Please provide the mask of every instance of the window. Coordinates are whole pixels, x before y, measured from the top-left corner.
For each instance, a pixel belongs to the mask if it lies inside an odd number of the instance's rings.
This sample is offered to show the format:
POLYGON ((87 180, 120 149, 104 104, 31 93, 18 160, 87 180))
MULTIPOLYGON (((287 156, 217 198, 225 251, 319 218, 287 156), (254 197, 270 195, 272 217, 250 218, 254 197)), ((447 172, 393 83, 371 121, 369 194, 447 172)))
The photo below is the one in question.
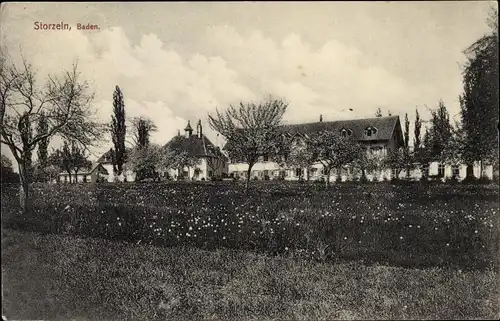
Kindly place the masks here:
POLYGON ((310 169, 310 172, 311 176, 315 176, 319 173, 318 172, 317 168, 314 168, 314 167, 310 169))
POLYGON ((83 182, 87 182, 87 177, 85 174, 83 177, 83 182))
POLYGON ((296 177, 300 177, 302 174, 302 169, 300 168, 296 168, 295 171, 295 175, 296 177))
POLYGON ((341 131, 341 136, 343 137, 347 137, 352 135, 352 130, 343 128, 341 131))
POLYGON ((429 175, 429 167, 428 165, 424 165, 422 169, 422 176, 424 177, 428 177, 429 175))
POLYGON ((391 169, 391 177, 394 178, 398 178, 398 173, 397 169, 393 169, 395 168, 391 169))
POLYGON ((454 177, 458 177, 459 175, 459 166, 457 165, 453 165, 452 168, 452 176, 454 177))
POLYGON ((438 176, 440 177, 444 177, 445 173, 445 165, 443 164, 439 164, 438 167, 438 176))
POLYGON ((365 135, 369 137, 373 136, 377 133, 377 129, 374 127, 369 127, 365 129, 365 135))

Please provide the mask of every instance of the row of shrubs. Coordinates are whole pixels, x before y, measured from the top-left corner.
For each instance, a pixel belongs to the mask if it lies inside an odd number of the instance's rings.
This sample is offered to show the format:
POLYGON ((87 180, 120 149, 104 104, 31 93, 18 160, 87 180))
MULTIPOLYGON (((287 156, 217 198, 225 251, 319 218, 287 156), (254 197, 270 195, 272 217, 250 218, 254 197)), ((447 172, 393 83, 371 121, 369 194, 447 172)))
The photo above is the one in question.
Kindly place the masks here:
POLYGON ((289 184, 269 185, 269 189, 256 189, 246 195, 241 188, 222 184, 138 184, 125 184, 37 186, 34 190, 35 194, 31 212, 22 215, 14 210, 15 194, 13 189, 2 194, 3 226, 46 233, 60 233, 166 246, 189 245, 209 249, 222 247, 263 252, 271 255, 282 254, 318 260, 361 260, 408 266, 454 266, 464 268, 479 268, 494 267, 498 252, 499 234, 498 191, 494 189, 481 189, 454 187, 372 185, 362 188, 343 186, 327 190, 289 184))

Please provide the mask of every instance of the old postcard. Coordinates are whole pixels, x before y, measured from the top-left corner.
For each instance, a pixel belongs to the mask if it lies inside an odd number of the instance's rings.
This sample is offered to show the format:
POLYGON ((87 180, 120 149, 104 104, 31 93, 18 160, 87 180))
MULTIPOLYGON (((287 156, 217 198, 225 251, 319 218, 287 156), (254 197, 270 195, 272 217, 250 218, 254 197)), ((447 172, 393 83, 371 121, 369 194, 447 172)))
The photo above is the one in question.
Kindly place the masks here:
POLYGON ((495 1, 339 2, 228 2, 2 3, 0 17, 1 52, 0 87, 1 108, 2 320, 241 320, 500 319, 500 281, 498 9, 495 1))

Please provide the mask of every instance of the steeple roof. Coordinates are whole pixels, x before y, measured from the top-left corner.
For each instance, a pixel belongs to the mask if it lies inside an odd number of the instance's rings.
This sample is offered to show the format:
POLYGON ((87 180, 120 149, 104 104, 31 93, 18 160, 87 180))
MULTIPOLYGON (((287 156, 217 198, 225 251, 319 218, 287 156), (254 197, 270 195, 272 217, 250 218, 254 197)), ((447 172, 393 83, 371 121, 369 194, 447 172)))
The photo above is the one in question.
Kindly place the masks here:
POLYGON ((190 124, 190 122, 188 119, 188 123, 185 129, 183 130, 188 131, 193 131, 193 130, 190 124))

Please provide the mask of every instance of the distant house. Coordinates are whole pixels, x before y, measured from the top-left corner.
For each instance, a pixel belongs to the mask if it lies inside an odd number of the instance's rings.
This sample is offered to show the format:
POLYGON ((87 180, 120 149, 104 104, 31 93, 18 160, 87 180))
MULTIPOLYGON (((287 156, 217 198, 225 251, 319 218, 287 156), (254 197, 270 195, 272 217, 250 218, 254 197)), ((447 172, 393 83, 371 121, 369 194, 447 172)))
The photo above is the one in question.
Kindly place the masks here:
MULTIPOLYGON (((118 179, 119 180, 134 181, 135 179, 135 174, 134 172, 129 170, 125 170, 121 177, 115 177, 115 174, 113 168, 113 158, 112 160, 113 151, 114 150, 110 149, 101 156, 96 162, 100 164, 107 170, 108 174, 105 178, 107 182, 113 182, 118 179)), ((126 154, 130 152, 132 150, 129 148, 127 149, 126 150, 126 154)))
MULTIPOLYGON (((285 125, 281 126, 282 131, 292 139, 292 144, 302 144, 310 135, 327 130, 338 133, 340 136, 353 138, 366 148, 367 152, 380 155, 388 155, 390 152, 403 146, 403 135, 401 126, 399 116, 380 117, 374 118, 324 122, 320 115, 320 122, 285 125)), ((271 179, 282 178, 286 180, 297 180, 301 177, 313 180, 324 179, 328 174, 332 178, 337 177, 336 168, 330 173, 325 173, 321 163, 314 164, 310 169, 302 168, 284 168, 264 155, 259 158, 259 162, 253 166, 251 174, 251 179, 271 179)), ((233 160, 229 165, 229 172, 232 176, 242 179, 246 178, 248 165, 233 160)), ((348 180, 354 177, 354 170, 348 166, 341 170, 341 176, 342 180, 348 180)), ((368 180, 376 176, 390 175, 390 170, 376 173, 367 173, 368 180)))
POLYGON ((189 120, 185 130, 185 135, 181 136, 179 131, 177 136, 173 137, 163 148, 166 150, 168 149, 178 153, 184 152, 197 159, 199 163, 195 166, 189 167, 185 167, 182 169, 171 169, 164 171, 163 175, 179 179, 204 180, 208 180, 221 177, 227 173, 227 164, 228 160, 221 150, 217 147, 203 134, 203 130, 201 120, 199 120, 196 129, 195 136, 189 120))
POLYGON ((88 182, 94 183, 105 179, 108 175, 108 171, 99 163, 94 163, 90 169, 85 169, 80 171, 76 173, 71 173, 71 175, 66 172, 61 172, 57 178, 57 182, 62 183, 88 182))
MULTIPOLYGON (((327 130, 335 132, 344 137, 352 137, 366 149, 367 153, 377 154, 381 156, 387 156, 390 152, 403 146, 403 134, 399 116, 382 117, 324 122, 321 116, 319 122, 286 125, 281 126, 286 135, 292 138, 293 144, 300 144, 312 134, 327 130)), ((301 177, 313 180, 324 179, 329 175, 331 179, 337 176, 336 168, 330 173, 325 173, 323 167, 320 163, 314 164, 311 169, 301 168, 284 168, 264 155, 259 158, 259 162, 253 166, 250 179, 269 179, 282 178, 286 180, 297 180, 301 177)), ((410 178, 419 179, 424 176, 438 176, 444 178, 455 176, 460 180, 466 177, 466 165, 450 165, 431 162, 428 167, 419 166, 410 172, 410 178)), ((245 179, 247 174, 248 165, 232 159, 228 166, 229 174, 236 178, 245 179)), ((381 170, 366 173, 368 180, 381 180, 394 178, 397 172, 389 167, 381 170)), ((360 173, 350 166, 345 166, 341 170, 340 177, 344 181, 360 177, 360 173)), ((483 166, 482 175, 492 178, 492 165, 483 166)), ((474 164, 474 176, 480 177, 481 168, 478 164, 474 164)), ((405 178, 406 172, 400 171, 398 178, 405 178)))

